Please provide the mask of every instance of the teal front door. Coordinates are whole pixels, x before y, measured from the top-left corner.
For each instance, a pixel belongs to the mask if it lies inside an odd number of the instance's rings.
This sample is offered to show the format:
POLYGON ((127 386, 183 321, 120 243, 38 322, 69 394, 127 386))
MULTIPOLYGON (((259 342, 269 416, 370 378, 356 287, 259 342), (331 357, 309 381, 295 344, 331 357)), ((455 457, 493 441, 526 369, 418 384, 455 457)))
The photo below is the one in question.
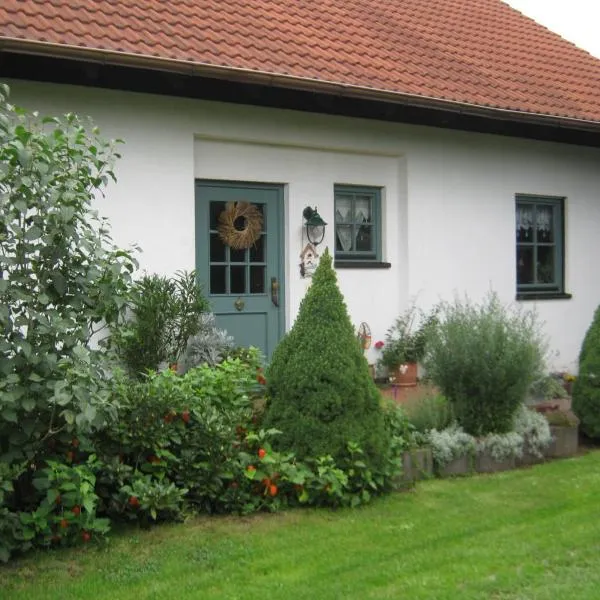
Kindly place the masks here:
MULTIPOLYGON (((269 359, 284 330, 283 252, 283 187, 278 185, 197 180, 195 193, 196 209, 196 269, 219 325, 233 337, 237 346, 258 346, 269 359), (262 230, 257 240, 248 248, 236 249, 223 240, 218 230, 219 218, 229 202, 248 202, 262 214, 262 230)), ((246 224, 242 218, 235 223, 237 229, 242 230, 246 224)))

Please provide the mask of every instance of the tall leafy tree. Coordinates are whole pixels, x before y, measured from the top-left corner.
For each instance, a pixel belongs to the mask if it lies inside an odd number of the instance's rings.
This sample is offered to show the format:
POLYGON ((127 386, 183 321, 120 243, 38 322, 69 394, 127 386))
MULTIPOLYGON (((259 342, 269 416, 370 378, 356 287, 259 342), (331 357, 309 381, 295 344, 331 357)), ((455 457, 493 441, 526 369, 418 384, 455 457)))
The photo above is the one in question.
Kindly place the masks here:
POLYGON ((114 247, 106 222, 92 210, 91 204, 114 174, 115 144, 101 139, 97 130, 70 113, 63 118, 40 118, 37 113, 29 114, 9 104, 9 90, 4 84, 0 88, 0 460, 10 464, 34 461, 43 448, 71 435, 76 426, 80 431, 103 425, 112 408, 102 388, 102 370, 89 346, 90 338, 101 328, 114 322, 125 304, 131 274, 135 266, 131 253, 114 247))

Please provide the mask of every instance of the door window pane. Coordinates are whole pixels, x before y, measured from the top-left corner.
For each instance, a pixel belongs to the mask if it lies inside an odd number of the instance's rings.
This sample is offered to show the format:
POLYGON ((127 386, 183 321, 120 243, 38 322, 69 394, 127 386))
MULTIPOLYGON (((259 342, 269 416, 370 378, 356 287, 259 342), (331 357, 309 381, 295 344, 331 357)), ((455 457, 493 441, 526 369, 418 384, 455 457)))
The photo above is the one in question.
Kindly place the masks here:
POLYGON ((265 235, 262 235, 250 249, 250 257, 249 255, 250 262, 265 262, 265 235))
POLYGON ((225 202, 210 202, 210 210, 209 208, 210 216, 210 230, 216 230, 218 225, 218 218, 221 213, 225 210, 225 202))
POLYGON ((244 294, 246 291, 246 266, 230 266, 230 294, 244 294))
POLYGON ((265 266, 250 266, 250 294, 265 294, 265 266))
POLYGON ((226 273, 227 267, 219 265, 210 265, 210 294, 226 294, 226 273))
POLYGON ((230 247, 230 262, 245 262, 246 258, 246 250, 244 249, 235 249, 230 247))
POLYGON ((218 233, 210 233, 210 262, 225 262, 226 258, 226 248, 218 233))

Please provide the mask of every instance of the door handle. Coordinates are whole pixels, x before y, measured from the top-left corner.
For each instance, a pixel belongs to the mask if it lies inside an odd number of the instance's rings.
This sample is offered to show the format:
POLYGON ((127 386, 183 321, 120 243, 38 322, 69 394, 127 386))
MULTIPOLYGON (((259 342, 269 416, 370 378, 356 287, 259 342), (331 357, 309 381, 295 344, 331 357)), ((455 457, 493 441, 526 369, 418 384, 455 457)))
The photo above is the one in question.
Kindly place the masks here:
POLYGON ((279 307, 279 284, 276 277, 272 277, 271 280, 271 300, 274 306, 279 307))

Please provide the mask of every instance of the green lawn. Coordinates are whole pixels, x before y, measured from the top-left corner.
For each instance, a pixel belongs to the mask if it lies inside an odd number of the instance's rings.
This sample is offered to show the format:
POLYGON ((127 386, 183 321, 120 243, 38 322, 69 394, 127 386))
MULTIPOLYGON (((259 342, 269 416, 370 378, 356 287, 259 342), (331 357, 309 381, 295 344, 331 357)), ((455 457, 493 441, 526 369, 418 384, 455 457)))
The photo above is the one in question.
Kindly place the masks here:
POLYGON ((188 523, 114 535, 106 548, 90 548, 35 554, 0 570, 0 597, 4 600, 11 598, 86 599, 235 599, 246 600, 272 598, 303 600, 394 598, 421 599, 596 599, 600 598, 600 451, 585 456, 500 475, 421 483, 414 491, 385 497, 360 510, 327 511, 303 510, 244 518, 197 518, 188 523))

